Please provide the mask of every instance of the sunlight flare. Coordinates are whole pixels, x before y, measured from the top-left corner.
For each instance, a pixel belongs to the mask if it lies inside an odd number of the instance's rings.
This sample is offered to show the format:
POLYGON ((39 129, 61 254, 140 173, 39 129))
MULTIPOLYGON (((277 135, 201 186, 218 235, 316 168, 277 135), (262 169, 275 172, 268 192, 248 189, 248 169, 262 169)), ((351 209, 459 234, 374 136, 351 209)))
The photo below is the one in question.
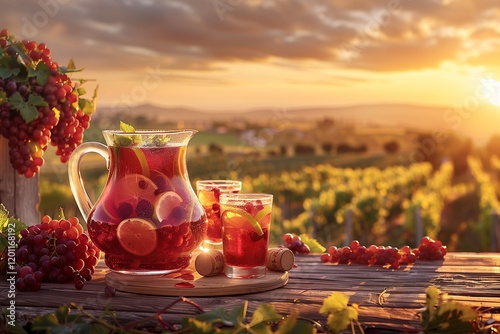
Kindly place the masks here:
POLYGON ((494 104, 492 105, 500 106, 500 81, 493 79, 483 79, 481 83, 485 89, 485 95, 489 103, 494 104))

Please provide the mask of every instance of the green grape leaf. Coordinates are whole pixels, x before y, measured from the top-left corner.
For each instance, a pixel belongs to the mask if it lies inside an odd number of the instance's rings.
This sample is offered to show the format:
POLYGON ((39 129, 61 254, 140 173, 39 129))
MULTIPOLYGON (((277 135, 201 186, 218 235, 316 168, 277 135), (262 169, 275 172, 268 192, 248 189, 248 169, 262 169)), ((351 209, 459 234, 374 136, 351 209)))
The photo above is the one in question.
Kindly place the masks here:
POLYGON ((8 217, 9 213, 8 211, 3 204, 0 204, 0 232, 5 232, 8 225, 8 217))
POLYGON ((328 315, 327 320, 328 329, 334 333, 339 333, 350 325, 353 320, 357 319, 357 310, 349 308, 336 313, 332 313, 328 315))
MULTIPOLYGON (((96 109, 96 104, 98 88, 100 86, 96 86, 93 96, 91 100, 82 98, 79 98, 78 103, 79 107, 84 113, 89 114, 89 115, 94 113, 96 109)), ((83 95, 86 93, 85 89, 81 88, 80 87, 77 91, 78 95, 83 95)))
POLYGON ((20 69, 18 68, 8 68, 1 66, 0 69, 0 78, 2 79, 6 79, 12 76, 15 76, 19 74, 20 73, 20 69))
POLYGON ((268 322, 279 320, 282 316, 275 312, 274 307, 268 304, 260 304, 253 314, 249 325, 252 327, 260 325, 270 323, 268 322))
POLYGON ((41 85, 45 85, 47 82, 50 75, 50 69, 45 63, 41 62, 39 62, 34 70, 31 66, 28 70, 28 77, 36 77, 36 79, 37 83, 41 85))
POLYGON ((227 326, 234 326, 243 320, 246 315, 248 304, 246 300, 245 303, 232 309, 228 311, 222 308, 218 308, 211 311, 206 312, 195 317, 195 319, 199 321, 213 323, 220 322, 227 326))
POLYGON ((26 123, 30 122, 38 117, 38 113, 37 106, 48 106, 44 99, 40 96, 32 94, 29 95, 28 101, 24 101, 21 95, 17 91, 9 98, 10 104, 11 102, 13 108, 19 111, 26 123))
POLYGON ((73 59, 70 59, 70 60, 67 66, 66 67, 62 66, 59 66, 59 73, 63 74, 79 72, 83 71, 83 69, 77 69, 76 67, 73 59))
MULTIPOLYGON (((80 332, 80 333, 99 334, 109 334, 110 332, 109 328, 101 324, 97 323, 93 323, 89 329, 85 331, 85 330, 80 332)), ((83 326, 82 324, 81 326, 83 326)))
POLYGON ((25 50, 24 46, 22 42, 15 42, 11 44, 11 46, 15 51, 17 54, 19 59, 21 60, 16 63, 20 63, 23 65, 27 67, 28 65, 33 63, 31 58, 28 55, 25 50))
POLYGON ((298 320, 295 316, 290 316, 281 321, 278 328, 274 333, 277 334, 313 334, 317 333, 317 329, 308 322, 298 320))
POLYGON ((208 334, 220 332, 210 323, 201 321, 193 318, 189 318, 188 321, 188 325, 190 330, 189 333, 198 334, 208 334))
MULTIPOLYGON (((23 326, 16 321, 14 321, 14 326, 8 325, 8 333, 11 334, 27 334, 26 330, 23 327, 23 326)), ((6 314, 6 310, 2 308, 1 312, 0 313, 0 323, 7 324, 6 314)))
POLYGON ((8 211, 3 204, 0 203, 0 233, 8 234, 8 229, 9 227, 14 226, 14 233, 16 237, 19 237, 21 229, 27 228, 27 225, 19 219, 14 217, 9 217, 9 213, 8 211))
POLYGON ((331 295, 324 300, 319 312, 323 314, 325 314, 339 311, 344 309, 348 307, 348 302, 349 298, 342 293, 340 292, 333 292, 331 295))
POLYGON ((478 313, 468 306, 454 302, 447 302, 439 298, 441 292, 436 286, 431 286, 426 289, 426 307, 421 316, 421 325, 427 334, 438 333, 452 334, 467 333, 473 333, 475 329, 473 322, 478 320, 478 313))
POLYGON ((52 314, 48 313, 50 314, 46 314, 36 317, 33 321, 32 329, 36 331, 38 330, 43 331, 49 328, 51 328, 59 325, 58 319, 57 318, 55 314, 52 314))
POLYGON ((434 318, 429 323, 426 332, 427 334, 436 333, 450 334, 471 333, 475 333, 475 328, 472 321, 477 320, 478 314, 471 307, 454 302, 445 302, 439 306, 434 318))
POLYGON ((327 321, 328 328, 334 333, 338 333, 348 327, 351 321, 357 321, 358 317, 358 313, 356 307, 348 305, 349 298, 342 293, 338 292, 334 292, 324 300, 319 312, 323 314, 328 314, 327 321))
POLYGON ((434 317, 436 310, 435 312, 435 307, 437 303, 439 296, 441 292, 437 287, 433 286, 429 286, 425 291, 426 295, 426 307, 428 314, 428 320, 432 319, 434 317))
POLYGON ((70 313, 70 308, 67 306, 61 306, 57 308, 55 313, 57 318, 58 322, 62 324, 67 322, 69 313, 70 313))
POLYGON ((76 89, 76 92, 78 96, 83 95, 87 94, 86 93, 86 91, 84 87, 80 87, 76 89))
POLYGON ((301 234, 300 237, 302 242, 307 245, 310 249, 310 252, 313 253, 324 253, 326 250, 326 248, 319 243, 316 239, 310 237, 306 234, 301 234))
POLYGON ((73 59, 70 59, 67 66, 68 69, 72 70, 76 69, 75 63, 73 59))

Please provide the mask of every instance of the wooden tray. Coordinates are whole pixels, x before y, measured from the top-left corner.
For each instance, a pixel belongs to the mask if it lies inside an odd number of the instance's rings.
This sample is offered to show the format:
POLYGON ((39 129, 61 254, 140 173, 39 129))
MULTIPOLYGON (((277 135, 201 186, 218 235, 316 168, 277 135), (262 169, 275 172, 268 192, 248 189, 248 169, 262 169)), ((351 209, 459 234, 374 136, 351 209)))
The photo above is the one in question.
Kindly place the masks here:
POLYGON ((107 273, 105 278, 107 284, 117 290, 142 294, 169 296, 221 296, 245 294, 272 290, 286 285, 288 281, 288 272, 278 272, 268 270, 265 277, 259 278, 239 279, 229 278, 222 274, 212 277, 204 277, 200 275, 192 269, 188 268, 181 271, 164 275, 130 275, 113 272, 107 273))

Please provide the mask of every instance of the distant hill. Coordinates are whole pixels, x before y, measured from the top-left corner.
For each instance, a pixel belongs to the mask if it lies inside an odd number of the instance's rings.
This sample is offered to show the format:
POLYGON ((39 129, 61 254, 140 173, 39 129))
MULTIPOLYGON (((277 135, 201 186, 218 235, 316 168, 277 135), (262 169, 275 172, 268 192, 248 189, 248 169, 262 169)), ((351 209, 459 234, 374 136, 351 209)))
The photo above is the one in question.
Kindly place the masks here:
POLYGON ((313 121, 328 118, 338 121, 344 121, 366 126, 403 127, 433 131, 454 131, 465 136, 471 137, 477 144, 484 144, 493 134, 500 133, 500 107, 482 105, 474 108, 432 106, 401 104, 374 104, 324 107, 282 108, 266 108, 243 111, 228 111, 218 112, 198 110, 182 107, 163 107, 145 104, 127 108, 100 107, 97 111, 98 115, 107 116, 121 115, 129 113, 135 116, 140 115, 160 123, 184 121, 185 123, 219 121, 244 120, 268 120, 288 122, 303 121, 313 121))

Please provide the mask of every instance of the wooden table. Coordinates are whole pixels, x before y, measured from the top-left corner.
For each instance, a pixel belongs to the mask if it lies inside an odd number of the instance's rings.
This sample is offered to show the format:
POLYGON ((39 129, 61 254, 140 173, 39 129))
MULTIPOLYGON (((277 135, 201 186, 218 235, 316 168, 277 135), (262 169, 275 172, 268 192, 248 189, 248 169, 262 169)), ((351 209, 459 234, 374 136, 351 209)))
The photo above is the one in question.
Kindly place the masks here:
MULTIPOLYGON (((322 264, 318 255, 305 255, 296 257, 297 267, 289 271, 289 281, 285 286, 271 291, 224 297, 188 297, 206 310, 222 307, 228 310, 235 306, 242 304, 245 299, 249 302, 249 315, 262 303, 271 303, 280 314, 288 314, 298 312, 303 317, 317 320, 324 325, 326 318, 318 312, 324 299, 334 291, 341 291, 350 298, 350 303, 358 303, 360 323, 367 328, 373 326, 397 329, 396 333, 420 328, 416 310, 423 306, 426 288, 431 285, 437 286, 442 292, 446 292, 456 301, 463 302, 487 312, 486 316, 500 321, 500 253, 448 253, 443 261, 419 261, 413 265, 392 270, 376 266, 322 264)), ((106 267, 101 265, 92 281, 88 282, 82 290, 76 290, 72 284, 44 284, 39 292, 16 293, 16 312, 18 319, 52 311, 57 305, 74 302, 80 304, 87 310, 99 313, 111 303, 116 311, 118 319, 130 321, 153 315, 177 298, 173 297, 146 295, 117 291, 115 297, 104 297, 106 267)), ((163 317, 174 324, 185 316, 196 314, 196 310, 189 305, 180 302, 163 317)), ((1 286, 2 300, 8 294, 4 280, 1 286)), ((180 288, 179 295, 184 291, 180 288)))

